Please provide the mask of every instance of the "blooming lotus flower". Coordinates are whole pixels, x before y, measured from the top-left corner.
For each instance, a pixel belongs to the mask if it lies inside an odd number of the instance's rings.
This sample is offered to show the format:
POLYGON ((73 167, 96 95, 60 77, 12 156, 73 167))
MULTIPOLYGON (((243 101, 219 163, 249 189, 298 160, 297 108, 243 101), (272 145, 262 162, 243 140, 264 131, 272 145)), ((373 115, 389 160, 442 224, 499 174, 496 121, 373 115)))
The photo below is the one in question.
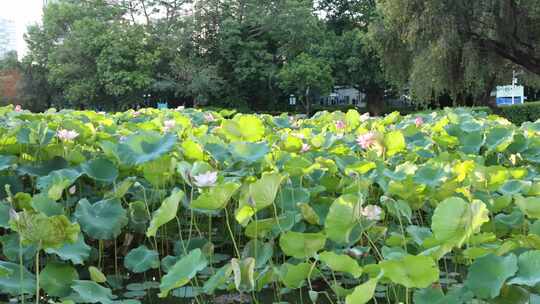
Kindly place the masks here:
POLYGON ((14 110, 16 111, 14 112, 22 112, 23 110, 22 111, 22 106, 20 105, 16 105, 14 110))
POLYGON ((368 133, 361 135, 357 137, 357 142, 363 149, 367 149, 376 143, 376 134, 373 132, 368 132, 368 133))
POLYGON ((415 121, 416 127, 420 127, 424 122, 422 118, 423 117, 416 117, 415 121))
POLYGON ((370 116, 369 112, 367 112, 363 114, 360 117, 360 121, 365 121, 369 119, 370 117, 370 116))
POLYGON ((142 113, 140 111, 137 111, 133 112, 133 117, 137 117, 142 113))
POLYGON ((346 126, 344 122, 340 120, 336 122, 335 125, 336 129, 341 130, 345 129, 346 126))
POLYGON ((72 130, 61 129, 57 131, 57 136, 60 140, 65 141, 71 141, 75 139, 75 138, 79 136, 79 133, 73 130, 72 130))
POLYGON ((194 176, 193 175, 194 184, 199 187, 209 187, 214 185, 217 181, 217 172, 208 171, 208 172, 194 176))
POLYGON ((176 111, 182 111, 186 108, 183 106, 178 106, 176 109, 176 111))
POLYGON ((305 143, 302 145, 301 152, 303 153, 308 152, 310 150, 311 146, 305 143))
POLYGON ((214 116, 213 117, 212 113, 205 113, 204 116, 205 121, 208 122, 212 122, 216 120, 214 116))
POLYGON ((369 220, 375 220, 373 221, 380 220, 382 212, 382 210, 379 206, 373 205, 368 205, 362 209, 361 214, 369 220))
POLYGON ((167 132, 175 127, 176 123, 174 120, 166 120, 164 123, 164 128, 165 132, 167 132))

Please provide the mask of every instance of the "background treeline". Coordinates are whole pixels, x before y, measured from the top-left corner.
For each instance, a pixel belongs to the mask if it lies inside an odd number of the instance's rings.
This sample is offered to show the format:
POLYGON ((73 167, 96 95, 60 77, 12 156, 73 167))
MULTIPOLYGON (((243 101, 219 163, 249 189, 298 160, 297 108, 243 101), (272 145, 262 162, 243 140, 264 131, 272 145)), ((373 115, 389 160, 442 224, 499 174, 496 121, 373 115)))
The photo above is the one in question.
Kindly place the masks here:
MULTIPOLYGON (((376 113, 382 111, 384 97, 408 96, 419 105, 489 105, 491 91, 496 85, 510 83, 513 69, 520 72, 520 78, 532 88, 540 86, 540 0, 377 0, 58 0, 45 7, 42 24, 30 27, 26 38, 30 52, 20 61, 9 56, 0 62, 0 70, 19 70, 22 78, 18 83, 18 100, 30 109, 40 110, 50 107, 65 107, 116 110, 165 102, 171 105, 207 105, 259 111, 287 110, 289 94, 295 94, 303 108, 309 111, 316 96, 329 93, 334 85, 352 86, 367 94, 368 109, 376 113)), ((530 90, 528 96, 534 99, 537 92, 530 90)))

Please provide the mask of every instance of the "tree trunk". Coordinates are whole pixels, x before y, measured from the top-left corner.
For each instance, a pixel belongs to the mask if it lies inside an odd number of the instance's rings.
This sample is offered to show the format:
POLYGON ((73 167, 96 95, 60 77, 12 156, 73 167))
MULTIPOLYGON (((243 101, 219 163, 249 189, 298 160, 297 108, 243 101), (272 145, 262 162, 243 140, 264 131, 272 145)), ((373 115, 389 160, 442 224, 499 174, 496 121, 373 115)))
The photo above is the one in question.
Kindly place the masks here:
POLYGON ((380 88, 381 87, 377 87, 375 88, 371 88, 366 90, 366 104, 367 108, 371 115, 378 116, 383 114, 385 108, 384 99, 384 89, 380 88))
POLYGON ((497 108, 496 101, 494 102, 491 97, 491 93, 496 86, 496 75, 492 75, 486 84, 485 89, 483 93, 480 97, 480 101, 481 105, 486 106, 493 110, 493 109, 497 108))

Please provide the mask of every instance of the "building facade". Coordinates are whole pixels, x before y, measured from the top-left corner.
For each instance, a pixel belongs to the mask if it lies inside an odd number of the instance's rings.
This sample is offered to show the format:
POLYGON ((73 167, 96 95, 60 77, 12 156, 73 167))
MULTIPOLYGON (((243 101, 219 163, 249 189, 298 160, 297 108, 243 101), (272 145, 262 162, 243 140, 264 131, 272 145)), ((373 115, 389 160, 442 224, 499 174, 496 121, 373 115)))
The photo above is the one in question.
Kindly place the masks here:
POLYGON ((17 36, 16 25, 14 21, 3 18, 0 17, 0 58, 3 58, 8 52, 16 51, 17 47, 17 36))
POLYGON ((331 94, 324 96, 319 96, 319 104, 322 106, 336 106, 353 105, 359 107, 365 107, 365 94, 354 88, 350 87, 336 86, 331 94))

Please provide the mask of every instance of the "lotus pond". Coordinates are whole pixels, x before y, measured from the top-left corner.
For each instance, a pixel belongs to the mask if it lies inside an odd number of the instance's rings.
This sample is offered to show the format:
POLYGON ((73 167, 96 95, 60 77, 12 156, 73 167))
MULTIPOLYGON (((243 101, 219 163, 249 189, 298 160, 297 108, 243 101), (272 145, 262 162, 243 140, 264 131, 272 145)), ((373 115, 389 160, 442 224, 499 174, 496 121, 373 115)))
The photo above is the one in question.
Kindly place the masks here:
POLYGON ((112 114, 65 110, 35 114, 7 106, 0 109, 0 300, 33 303, 346 303, 540 303, 540 122, 528 122, 518 127, 500 117, 459 109, 409 116, 394 113, 382 118, 372 118, 355 112, 320 112, 311 118, 208 112, 189 109, 167 110, 146 109, 112 114))

